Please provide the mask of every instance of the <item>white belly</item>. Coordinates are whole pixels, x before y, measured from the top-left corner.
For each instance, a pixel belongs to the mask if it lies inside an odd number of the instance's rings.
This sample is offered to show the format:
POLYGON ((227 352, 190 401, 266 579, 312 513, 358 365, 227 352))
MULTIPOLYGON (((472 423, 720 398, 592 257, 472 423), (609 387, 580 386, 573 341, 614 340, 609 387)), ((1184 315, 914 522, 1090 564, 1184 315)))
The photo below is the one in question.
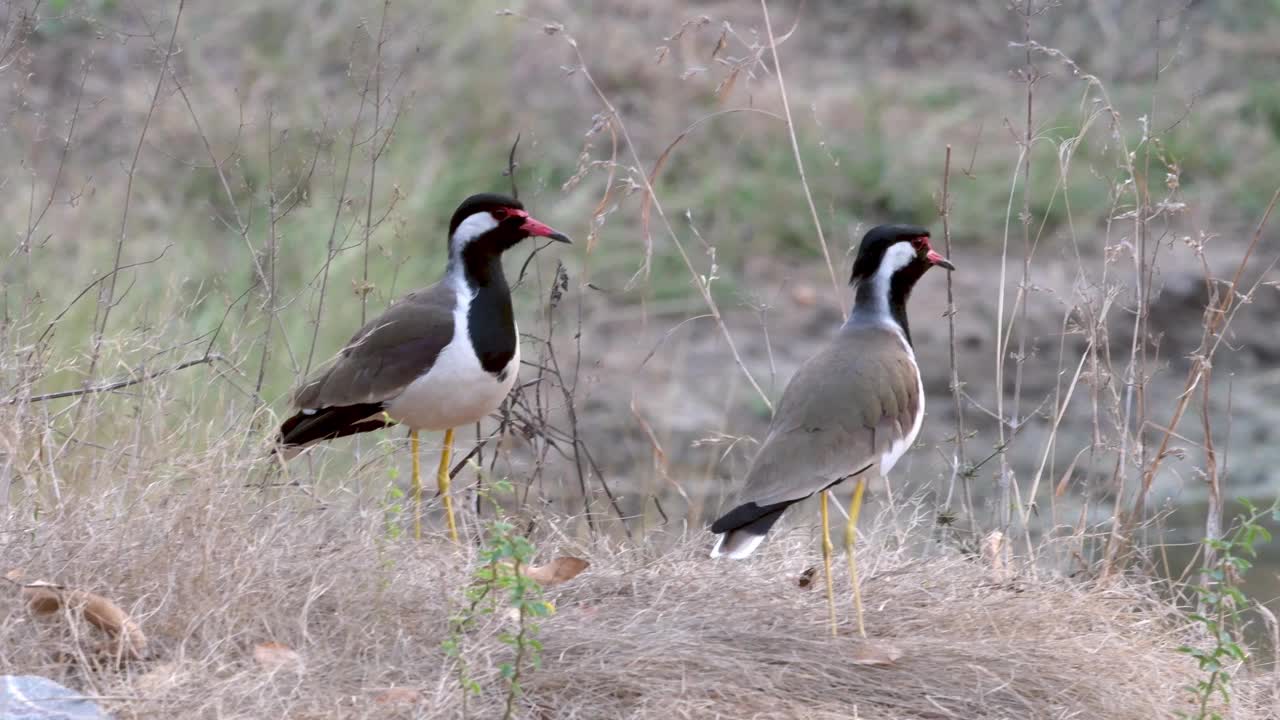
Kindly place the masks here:
POLYGON ((455 340, 442 351, 429 371, 410 384, 402 393, 387 403, 385 410, 391 418, 415 430, 439 431, 471 424, 479 421, 498 408, 513 387, 518 371, 520 354, 518 342, 514 355, 501 375, 502 380, 482 367, 469 342, 466 325, 455 323, 455 340))

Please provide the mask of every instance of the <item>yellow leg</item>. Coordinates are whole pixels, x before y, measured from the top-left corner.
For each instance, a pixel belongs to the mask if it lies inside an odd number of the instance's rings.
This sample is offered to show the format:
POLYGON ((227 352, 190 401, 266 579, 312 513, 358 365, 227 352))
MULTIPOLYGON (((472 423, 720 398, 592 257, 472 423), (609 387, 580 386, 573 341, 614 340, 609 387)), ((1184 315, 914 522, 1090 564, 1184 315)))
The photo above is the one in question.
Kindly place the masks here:
POLYGON ((450 482, 450 462, 453 439, 453 428, 445 431, 437 477, 439 490, 446 513, 448 529, 453 542, 457 543, 459 539, 454 517, 451 499, 449 494, 450 482))
POLYGON ((861 507, 865 484, 865 478, 859 477, 854 492, 851 502, 849 516, 844 535, 844 545, 847 554, 851 584, 856 612, 858 632, 862 637, 866 637, 863 619, 863 611, 857 573, 854 547, 856 540, 856 526, 861 507))
POLYGON ((830 540, 829 533, 828 492, 822 491, 820 500, 822 527, 822 548, 826 585, 826 593, 831 631, 831 635, 835 638, 837 631, 832 574, 832 560, 833 546, 830 540))
POLYGON ((418 431, 414 430, 410 432, 412 463, 412 472, 411 489, 414 506, 413 514, 414 518, 414 538, 420 541, 422 533, 421 517, 422 513, 422 488, 420 472, 419 445, 419 436, 418 431))

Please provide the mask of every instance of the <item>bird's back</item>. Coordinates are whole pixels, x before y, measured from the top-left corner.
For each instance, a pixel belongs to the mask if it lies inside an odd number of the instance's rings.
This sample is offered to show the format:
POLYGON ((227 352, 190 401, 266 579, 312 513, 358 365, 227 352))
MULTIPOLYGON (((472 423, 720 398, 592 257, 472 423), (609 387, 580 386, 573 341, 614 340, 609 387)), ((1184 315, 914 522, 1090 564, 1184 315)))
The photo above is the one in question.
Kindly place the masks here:
POLYGON ((456 291, 448 282, 443 281, 410 293, 396 302, 380 315, 369 321, 354 334, 329 366, 318 372, 298 389, 295 395, 295 406, 309 408, 383 401, 398 392, 431 365, 453 335, 453 308, 456 291))
POLYGON ((897 330, 880 325, 854 325, 842 327, 830 344, 803 364, 785 389, 767 435, 747 477, 742 499, 762 506, 802 499, 856 473, 877 472, 897 459, 886 456, 899 446, 898 455, 914 438, 922 403, 919 376, 911 349, 897 330))

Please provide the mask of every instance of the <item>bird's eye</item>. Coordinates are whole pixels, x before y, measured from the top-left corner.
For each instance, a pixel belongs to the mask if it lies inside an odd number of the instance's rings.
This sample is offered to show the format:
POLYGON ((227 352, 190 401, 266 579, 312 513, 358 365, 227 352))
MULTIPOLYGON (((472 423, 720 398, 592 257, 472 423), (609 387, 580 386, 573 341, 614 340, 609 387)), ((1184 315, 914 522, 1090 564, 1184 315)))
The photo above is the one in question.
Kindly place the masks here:
POLYGON ((509 215, 509 214, 506 208, 496 208, 490 211, 492 216, 495 220, 500 222, 506 219, 509 215))

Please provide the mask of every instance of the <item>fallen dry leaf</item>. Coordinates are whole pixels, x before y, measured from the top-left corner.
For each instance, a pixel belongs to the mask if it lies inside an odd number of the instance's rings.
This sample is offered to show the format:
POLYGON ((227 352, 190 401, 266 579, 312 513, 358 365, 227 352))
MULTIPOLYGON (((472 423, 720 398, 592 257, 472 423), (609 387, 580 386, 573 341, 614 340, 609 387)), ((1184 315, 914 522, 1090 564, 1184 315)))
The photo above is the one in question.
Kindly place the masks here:
POLYGON ((874 666, 886 666, 893 665, 902 655, 902 651, 895 646, 881 643, 871 642, 859 645, 850 661, 855 665, 874 666))
POLYGON ((803 571, 798 578, 797 583, 800 588, 807 588, 812 585, 813 579, 816 574, 817 568, 815 567, 810 567, 803 571))
POLYGON ((422 697, 419 691, 415 689, 406 687, 392 687, 378 694, 374 699, 374 703, 384 705, 415 704, 421 701, 422 697))
POLYGON ((29 612, 39 615, 55 614, 62 606, 61 596, 56 588, 40 584, 25 585, 21 591, 22 596, 26 601, 29 612))
POLYGON ((66 589, 41 581, 24 584, 21 592, 29 610, 36 615, 47 615, 55 613, 64 608, 82 615, 87 622, 106 633, 116 642, 105 647, 106 651, 112 654, 119 652, 126 657, 137 659, 143 657, 147 644, 147 639, 139 626, 126 612, 110 599, 87 591, 66 589))
POLYGON ((300 673, 303 668, 303 662, 301 656, 294 650, 286 645, 275 642, 265 642, 255 646, 253 652, 253 658, 263 670, 273 671, 290 669, 300 673))
POLYGON ((568 556, 562 556, 556 558, 546 565, 528 567, 524 570, 524 574, 545 587, 551 587, 568 581, 575 577, 589 567, 590 563, 584 559, 568 556))

